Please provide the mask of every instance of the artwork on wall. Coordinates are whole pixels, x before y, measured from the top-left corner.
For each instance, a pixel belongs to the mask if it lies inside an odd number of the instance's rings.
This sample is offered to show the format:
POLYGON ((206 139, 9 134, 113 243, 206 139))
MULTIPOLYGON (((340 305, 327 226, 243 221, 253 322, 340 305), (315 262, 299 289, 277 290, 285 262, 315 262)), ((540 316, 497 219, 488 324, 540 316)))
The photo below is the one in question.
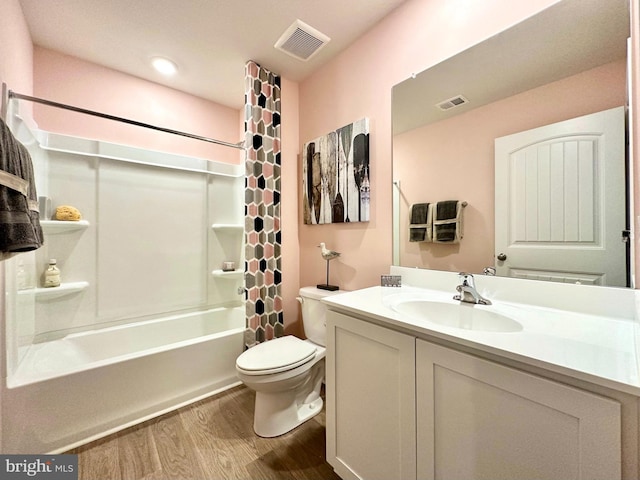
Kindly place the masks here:
POLYGON ((304 144, 302 155, 303 170, 303 208, 305 224, 321 224, 351 222, 369 222, 370 202, 369 124, 367 117, 353 123, 340 128, 326 135, 304 144))

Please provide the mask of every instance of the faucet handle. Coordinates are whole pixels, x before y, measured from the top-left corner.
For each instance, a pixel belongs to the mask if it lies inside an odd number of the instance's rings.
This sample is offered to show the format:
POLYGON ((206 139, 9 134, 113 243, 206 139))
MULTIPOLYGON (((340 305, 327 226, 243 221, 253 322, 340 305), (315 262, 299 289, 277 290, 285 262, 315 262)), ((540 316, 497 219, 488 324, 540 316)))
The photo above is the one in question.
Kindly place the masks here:
POLYGON ((459 274, 459 278, 462 283, 462 285, 474 287, 474 278, 473 274, 465 272, 460 272, 459 274))
POLYGON ((493 266, 488 266, 483 269, 483 271, 484 275, 495 276, 497 272, 496 268, 493 266))

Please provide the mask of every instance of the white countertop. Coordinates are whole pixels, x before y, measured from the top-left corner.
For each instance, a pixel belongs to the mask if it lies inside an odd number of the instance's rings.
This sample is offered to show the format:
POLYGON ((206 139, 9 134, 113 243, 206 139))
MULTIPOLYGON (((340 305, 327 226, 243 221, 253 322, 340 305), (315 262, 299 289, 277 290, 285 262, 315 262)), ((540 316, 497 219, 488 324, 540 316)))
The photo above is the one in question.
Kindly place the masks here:
POLYGON ((534 306, 493 299, 492 308, 516 320, 523 326, 522 330, 513 332, 493 332, 470 330, 442 325, 402 315, 387 306, 394 295, 417 294, 426 296, 435 301, 451 302, 455 291, 434 290, 407 286, 397 287, 374 287, 332 296, 323 300, 329 309, 411 332, 418 336, 449 341, 484 352, 555 372, 606 387, 640 396, 640 380, 637 343, 640 338, 640 325, 632 318, 613 317, 534 306))

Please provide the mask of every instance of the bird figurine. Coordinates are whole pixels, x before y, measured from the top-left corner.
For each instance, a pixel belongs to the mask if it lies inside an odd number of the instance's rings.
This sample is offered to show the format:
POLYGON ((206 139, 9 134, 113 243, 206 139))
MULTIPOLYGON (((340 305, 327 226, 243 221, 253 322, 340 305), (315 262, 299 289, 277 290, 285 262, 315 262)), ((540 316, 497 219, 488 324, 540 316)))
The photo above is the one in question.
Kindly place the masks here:
POLYGON ((334 259, 342 255, 338 252, 331 250, 326 247, 325 243, 321 242, 318 246, 321 250, 322 257, 326 262, 327 267, 326 270, 326 284, 318 284, 317 287, 324 290, 333 291, 339 290, 339 287, 336 285, 329 285, 329 262, 334 259))
POLYGON ((331 260, 340 256, 341 254, 338 252, 331 250, 327 248, 326 247, 325 243, 321 242, 318 246, 321 250, 321 254, 323 259, 327 260, 331 260))

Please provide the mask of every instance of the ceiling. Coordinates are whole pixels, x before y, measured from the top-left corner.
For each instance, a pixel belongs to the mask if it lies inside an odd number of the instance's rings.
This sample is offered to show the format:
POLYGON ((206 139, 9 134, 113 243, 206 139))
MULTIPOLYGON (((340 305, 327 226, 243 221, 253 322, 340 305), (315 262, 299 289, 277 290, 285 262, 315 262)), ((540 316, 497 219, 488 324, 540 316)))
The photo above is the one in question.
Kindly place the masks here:
POLYGON ((244 64, 250 59, 291 81, 301 81, 338 54, 406 0, 135 0, 19 0, 34 44, 155 82, 235 108, 241 108, 244 102, 244 64), (332 39, 306 63, 274 48, 274 44, 297 18, 332 39), (178 64, 178 75, 167 78, 155 72, 148 61, 154 55, 166 56, 178 64))

